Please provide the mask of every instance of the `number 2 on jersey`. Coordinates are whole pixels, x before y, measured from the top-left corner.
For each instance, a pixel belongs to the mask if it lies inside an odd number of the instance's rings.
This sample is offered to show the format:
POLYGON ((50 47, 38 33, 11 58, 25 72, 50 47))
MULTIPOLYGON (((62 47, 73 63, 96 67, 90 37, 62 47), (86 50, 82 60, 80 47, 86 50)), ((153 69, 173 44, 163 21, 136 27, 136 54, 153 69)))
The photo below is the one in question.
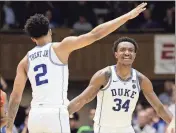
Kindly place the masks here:
POLYGON ((45 64, 42 64, 38 65, 34 67, 34 71, 37 72, 40 68, 42 71, 42 72, 37 74, 35 77, 36 82, 36 86, 37 86, 48 83, 48 79, 45 79, 41 80, 40 78, 46 75, 47 71, 47 68, 45 64))
POLYGON ((113 102, 116 102, 116 107, 111 108, 115 111, 120 111, 122 107, 124 110, 125 108, 125 112, 128 112, 130 101, 131 100, 126 100, 125 103, 122 104, 122 100, 117 98, 113 100, 115 101, 113 102))

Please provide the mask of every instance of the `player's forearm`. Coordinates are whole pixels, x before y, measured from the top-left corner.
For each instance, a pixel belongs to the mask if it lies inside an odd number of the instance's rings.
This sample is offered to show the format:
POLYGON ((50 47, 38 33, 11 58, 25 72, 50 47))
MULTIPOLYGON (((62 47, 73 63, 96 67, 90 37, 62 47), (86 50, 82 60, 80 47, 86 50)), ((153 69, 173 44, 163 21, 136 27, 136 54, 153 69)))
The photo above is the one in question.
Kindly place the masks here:
POLYGON ((128 21, 130 17, 128 13, 126 14, 121 16, 117 18, 102 24, 94 28, 91 32, 91 33, 95 35, 97 39, 98 40, 104 37, 113 32, 118 28, 124 24, 124 23, 128 21))
POLYGON ((170 123, 173 117, 172 113, 167 109, 163 106, 162 106, 156 110, 157 113, 165 122, 170 123))
POLYGON ((80 110, 86 103, 84 100, 79 100, 78 98, 74 98, 76 99, 71 100, 70 104, 68 106, 68 110, 69 114, 72 114, 80 110))
POLYGON ((18 110, 21 99, 22 98, 18 97, 11 95, 9 103, 8 112, 8 116, 7 120, 8 118, 7 125, 7 130, 12 130, 14 123, 15 118, 18 110))

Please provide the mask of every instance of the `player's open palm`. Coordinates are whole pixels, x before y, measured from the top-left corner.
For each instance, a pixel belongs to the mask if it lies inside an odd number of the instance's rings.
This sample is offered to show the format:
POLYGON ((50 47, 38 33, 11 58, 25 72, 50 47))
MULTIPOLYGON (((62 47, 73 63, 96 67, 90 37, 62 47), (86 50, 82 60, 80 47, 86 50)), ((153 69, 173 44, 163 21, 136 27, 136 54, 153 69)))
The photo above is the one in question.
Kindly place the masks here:
POLYGON ((129 14, 129 18, 132 19, 136 17, 147 8, 145 8, 147 4, 148 3, 142 3, 128 13, 129 14))

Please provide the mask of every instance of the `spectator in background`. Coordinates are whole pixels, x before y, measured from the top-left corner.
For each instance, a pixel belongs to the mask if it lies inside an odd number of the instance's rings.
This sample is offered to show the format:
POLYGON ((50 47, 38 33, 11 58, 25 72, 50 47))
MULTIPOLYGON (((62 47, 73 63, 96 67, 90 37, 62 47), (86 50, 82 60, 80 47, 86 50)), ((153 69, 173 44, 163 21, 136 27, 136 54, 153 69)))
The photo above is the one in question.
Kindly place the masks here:
POLYGON ((89 112, 89 118, 91 121, 90 125, 84 126, 82 126, 79 128, 77 133, 94 133, 93 128, 93 123, 94 123, 93 119, 95 115, 96 110, 95 109, 91 109, 89 112))
POLYGON ((49 28, 52 29, 57 27, 58 26, 52 19, 52 14, 51 10, 47 10, 45 14, 46 18, 47 17, 49 21, 49 28))
POLYGON ((173 86, 173 82, 171 81, 165 81, 164 84, 164 92, 159 95, 159 98, 163 104, 168 105, 170 105, 172 101, 172 97, 171 99, 173 90, 172 88, 173 86))
POLYGON ((132 125, 136 125, 137 123, 137 116, 138 112, 142 111, 144 108, 141 103, 137 103, 135 110, 133 114, 132 125))
POLYGON ((137 117, 138 125, 137 123, 134 127, 135 133, 156 133, 156 131, 152 126, 148 124, 148 118, 147 120, 148 116, 148 113, 144 110, 142 110, 138 112, 137 117))
POLYGON ((166 123, 160 118, 152 107, 151 107, 147 109, 148 111, 148 115, 151 116, 152 119, 150 120, 152 121, 151 124, 151 125, 154 129, 155 127, 156 133, 165 133, 165 131, 166 123))
POLYGON ((27 115, 24 122, 22 129, 20 125, 20 129, 21 128, 19 132, 20 133, 29 133, 27 125, 28 125, 28 115, 27 115))
POLYGON ((148 116, 148 124, 153 127, 156 131, 156 133, 165 133, 165 129, 166 123, 160 118, 152 107, 147 107, 149 108, 145 108, 147 109, 145 110, 148 116))
POLYGON ((27 125, 28 125, 28 117, 30 109, 30 105, 25 111, 25 114, 26 116, 23 124, 21 124, 18 130, 19 130, 19 133, 29 133, 27 125))
POLYGON ((78 1, 77 4, 78 4, 77 7, 78 14, 79 16, 83 16, 88 20, 90 21, 88 22, 92 23, 90 24, 96 26, 96 17, 95 13, 94 13, 92 8, 90 4, 90 2, 82 1, 78 1))
POLYGON ((76 22, 73 26, 73 30, 77 32, 82 32, 80 33, 84 32, 82 33, 90 31, 93 27, 92 27, 91 23, 88 22, 84 16, 79 16, 79 21, 76 22))
MULTIPOLYGON (((175 115, 176 117, 176 85, 173 84, 172 88, 173 90, 172 99, 172 103, 169 107, 168 109, 170 110, 174 117, 175 115)), ((172 130, 172 132, 171 132, 171 128, 176 126, 176 122, 174 118, 171 123, 168 125, 167 126, 167 133, 173 133, 176 132, 172 130)))
POLYGON ((150 10, 148 9, 146 9, 143 14, 144 16, 144 21, 141 25, 141 28, 144 30, 155 28, 159 28, 159 24, 153 20, 151 15, 152 15, 150 10))
POLYGON ((146 112, 148 116, 148 124, 151 126, 153 126, 154 122, 153 119, 155 116, 155 110, 151 107, 149 107, 145 109, 146 112))
POLYGON ((172 99, 171 103, 168 108, 172 113, 175 117, 176 115, 176 84, 175 86, 173 83, 172 88, 173 91, 171 101, 172 99))
POLYGON ((0 89, 5 90, 7 89, 7 84, 1 75, 0 73, 0 89))
POLYGON ((77 133, 78 129, 79 115, 78 113, 73 113, 75 114, 70 115, 70 125, 71 133, 77 133))
POLYGON ((174 25, 175 27, 175 22, 174 11, 176 10, 172 10, 176 8, 170 8, 168 9, 167 9, 166 13, 166 17, 165 15, 163 22, 164 20, 164 24, 166 31, 170 32, 174 32, 175 30, 174 25))
POLYGON ((3 92, 0 88, 0 128, 1 128, 6 125, 6 120, 7 122, 6 118, 7 108, 7 96, 5 92, 3 92))
MULTIPOLYGON (((7 94, 0 89, 0 133, 6 133, 6 129, 7 119, 7 107, 8 105, 7 94)), ((15 125, 14 124, 12 131, 12 133, 18 133, 18 131, 15 125)))
POLYGON ((11 6, 11 2, 9 1, 5 1, 5 3, 3 7, 4 17, 5 17, 4 20, 5 18, 4 24, 2 28, 3 30, 7 30, 12 28, 16 28, 17 27, 16 23, 15 14, 12 7, 11 6))

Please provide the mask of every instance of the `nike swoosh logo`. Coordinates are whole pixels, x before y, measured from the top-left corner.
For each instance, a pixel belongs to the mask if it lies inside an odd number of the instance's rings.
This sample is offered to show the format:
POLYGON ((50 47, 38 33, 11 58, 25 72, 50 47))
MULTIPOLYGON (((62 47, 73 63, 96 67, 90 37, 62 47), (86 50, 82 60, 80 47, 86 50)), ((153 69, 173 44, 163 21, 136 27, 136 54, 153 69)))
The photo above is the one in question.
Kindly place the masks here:
POLYGON ((113 80, 113 82, 117 82, 119 80, 113 80))

